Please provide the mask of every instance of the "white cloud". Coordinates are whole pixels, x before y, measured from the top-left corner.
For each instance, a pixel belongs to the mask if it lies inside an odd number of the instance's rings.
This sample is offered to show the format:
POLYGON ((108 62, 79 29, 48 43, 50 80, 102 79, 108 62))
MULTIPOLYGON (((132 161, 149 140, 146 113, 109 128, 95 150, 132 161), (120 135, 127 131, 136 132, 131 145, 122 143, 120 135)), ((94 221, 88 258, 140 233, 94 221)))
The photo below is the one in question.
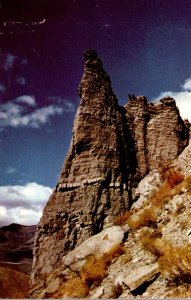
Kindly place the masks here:
POLYGON ((3 67, 5 71, 6 69, 7 71, 13 68, 16 58, 16 56, 9 53, 5 56, 4 63, 3 67))
POLYGON ((7 216, 7 209, 3 206, 0 205, 0 214, 1 218, 6 218, 7 216))
POLYGON ((184 90, 188 90, 191 91, 191 78, 190 78, 186 79, 186 80, 182 87, 184 90))
POLYGON ((23 95, 23 96, 17 98, 13 101, 8 102, 0 105, 0 126, 1 130, 6 127, 27 127, 38 128, 42 125, 48 122, 51 117, 55 115, 61 115, 65 110, 63 106, 59 105, 51 105, 40 108, 36 108, 34 107, 36 103, 35 98, 32 96, 23 95))
POLYGON ((67 112, 74 112, 75 110, 75 105, 71 102, 67 100, 65 100, 64 103, 64 110, 67 112))
POLYGON ((76 105, 72 102, 66 99, 64 99, 60 96, 49 96, 48 99, 50 101, 57 104, 62 106, 64 110, 64 112, 74 112, 76 108, 76 105))
POLYGON ((25 85, 26 83, 26 79, 23 77, 18 77, 17 79, 16 77, 16 82, 20 85, 25 85))
POLYGON ((16 172, 16 168, 11 167, 7 167, 6 169, 6 173, 9 174, 14 174, 16 172))
POLYGON ((26 126, 26 125, 37 128, 42 124, 44 124, 49 120, 50 116, 53 116, 57 114, 59 115, 63 113, 63 108, 55 105, 49 105, 49 106, 38 109, 36 111, 29 115, 24 116, 21 121, 20 124, 21 125, 26 126))
POLYGON ((43 207, 48 200, 52 192, 51 188, 43 186, 33 182, 34 183, 29 183, 24 186, 17 186, 19 185, 11 186, 0 186, 0 226, 7 225, 13 222, 25 225, 32 225, 37 224, 42 214, 43 207))
POLYGON ((24 95, 21 96, 16 98, 15 101, 15 102, 20 103, 24 103, 30 106, 34 106, 36 105, 36 101, 34 96, 24 95))
POLYGON ((190 78, 184 81, 186 82, 182 85, 182 89, 180 92, 176 92, 170 91, 163 92, 155 99, 152 101, 158 101, 158 100, 167 96, 170 96, 176 100, 176 105, 178 106, 182 119, 188 119, 191 123, 191 80, 190 78))
POLYGON ((13 223, 12 219, 10 218, 8 218, 8 214, 7 210, 4 206, 0 205, 0 227, 1 227, 5 225, 10 225, 8 224, 13 223))
POLYGON ((15 89, 15 83, 18 85, 23 86, 26 84, 26 80, 24 74, 26 74, 25 70, 26 70, 28 62, 24 57, 17 56, 16 54, 8 52, 5 52, 0 49, 0 67, 3 71, 2 73, 1 71, 0 93, 2 93, 10 91, 11 89, 15 89))

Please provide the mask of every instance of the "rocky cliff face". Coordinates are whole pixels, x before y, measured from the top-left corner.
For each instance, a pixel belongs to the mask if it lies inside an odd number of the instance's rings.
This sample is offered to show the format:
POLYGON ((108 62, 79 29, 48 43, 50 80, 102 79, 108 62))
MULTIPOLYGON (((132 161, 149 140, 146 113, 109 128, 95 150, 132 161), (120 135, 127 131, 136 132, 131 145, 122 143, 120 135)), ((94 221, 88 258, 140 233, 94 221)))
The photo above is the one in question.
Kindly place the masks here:
POLYGON ((48 277, 51 273, 62 265, 62 258, 69 252, 93 235, 97 234, 105 228, 111 226, 115 218, 128 210, 132 201, 132 188, 151 170, 164 163, 177 157, 188 143, 188 130, 181 119, 173 99, 163 99, 159 105, 148 104, 145 97, 130 99, 125 107, 120 107, 112 90, 109 77, 104 70, 100 59, 94 50, 87 50, 84 54, 84 73, 79 88, 79 93, 81 100, 74 123, 72 141, 61 174, 59 182, 45 208, 37 229, 35 240, 34 255, 32 278, 33 289, 32 296, 36 298, 40 295, 48 277))
POLYGON ((85 62, 84 73, 80 84, 79 91, 81 102, 76 115, 73 130, 73 135, 69 151, 57 187, 44 210, 42 218, 38 226, 34 251, 33 282, 45 276, 60 264, 61 257, 90 236, 100 231, 111 223, 115 216, 125 211, 129 206, 128 194, 130 157, 129 153, 131 149, 131 140, 128 144, 129 133, 125 121, 124 123, 125 115, 123 109, 118 106, 117 100, 112 90, 109 77, 103 69, 102 64, 95 51, 86 51, 84 55, 85 62))
POLYGON ((189 131, 186 127, 187 127, 181 118, 174 99, 168 97, 161 99, 159 103, 152 103, 147 101, 146 97, 142 96, 136 97, 131 95, 126 106, 125 105, 127 119, 129 123, 129 126, 134 143, 137 164, 136 173, 136 177, 139 181, 150 171, 175 159, 183 150, 188 143, 189 131))

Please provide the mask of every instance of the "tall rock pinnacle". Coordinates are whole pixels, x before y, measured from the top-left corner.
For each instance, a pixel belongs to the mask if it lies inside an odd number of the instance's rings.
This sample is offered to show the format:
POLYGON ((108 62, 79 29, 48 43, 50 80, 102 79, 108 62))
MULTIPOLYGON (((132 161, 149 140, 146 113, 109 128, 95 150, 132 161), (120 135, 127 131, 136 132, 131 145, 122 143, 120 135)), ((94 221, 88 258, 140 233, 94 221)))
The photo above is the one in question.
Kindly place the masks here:
POLYGON ((81 100, 75 118, 71 142, 60 177, 59 181, 44 210, 43 215, 38 225, 35 240, 33 267, 31 280, 34 288, 32 296, 37 297, 48 275, 62 265, 62 257, 89 237, 99 232, 104 228, 111 225, 116 217, 128 209, 132 198, 132 190, 147 173, 160 165, 176 158, 188 144, 189 136, 189 131, 180 116, 174 99, 168 97, 163 99, 157 104, 148 103, 146 97, 130 95, 128 103, 125 107, 120 107, 111 86, 110 78, 104 70, 100 59, 94 50, 85 50, 84 55, 84 71, 79 88, 79 93, 81 100))
POLYGON ((84 73, 79 88, 79 93, 81 100, 74 122, 72 140, 59 181, 43 212, 43 216, 38 226, 35 243, 32 279, 33 283, 39 280, 48 274, 60 264, 62 256, 86 239, 90 236, 97 233, 110 224, 116 216, 128 209, 129 203, 128 197, 129 165, 129 153, 131 149, 127 147, 128 131, 124 121, 125 115, 123 109, 118 106, 117 100, 112 90, 111 85, 110 78, 103 69, 101 60, 93 50, 87 50, 84 54, 84 73))

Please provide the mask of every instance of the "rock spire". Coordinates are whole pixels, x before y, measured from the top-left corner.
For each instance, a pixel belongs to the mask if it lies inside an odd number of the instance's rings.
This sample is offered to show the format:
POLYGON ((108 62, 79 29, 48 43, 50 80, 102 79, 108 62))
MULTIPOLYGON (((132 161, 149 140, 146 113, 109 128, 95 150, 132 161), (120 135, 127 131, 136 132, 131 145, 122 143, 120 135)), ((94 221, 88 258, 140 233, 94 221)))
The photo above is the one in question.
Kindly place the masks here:
POLYGON ((170 98, 164 98, 157 104, 148 103, 146 97, 130 95, 128 103, 125 107, 120 107, 111 86, 110 78, 104 70, 100 59, 94 50, 85 50, 84 55, 84 72, 78 89, 81 100, 76 115, 73 128, 71 144, 62 169, 59 181, 44 210, 43 215, 38 225, 35 240, 33 267, 31 280, 34 288, 32 293, 32 297, 37 297, 48 275, 62 264, 62 257, 91 236, 98 233, 103 229, 111 225, 117 216, 128 210, 132 200, 132 190, 149 171, 176 158, 183 150, 188 143, 189 137, 188 128, 181 119, 174 100, 170 98))
POLYGON ((81 101, 77 111, 74 123, 72 140, 59 181, 55 190, 49 200, 44 210, 43 215, 37 229, 35 242, 32 281, 35 282, 46 276, 55 268, 59 266, 62 256, 89 237, 90 236, 99 232, 105 227, 111 224, 115 217, 128 209, 129 205, 128 195, 129 175, 129 153, 131 149, 128 145, 128 138, 129 134, 126 126, 124 110, 118 106, 117 100, 112 90, 109 76, 103 69, 101 60, 93 50, 87 50, 84 54, 84 73, 79 88, 79 93, 81 101))

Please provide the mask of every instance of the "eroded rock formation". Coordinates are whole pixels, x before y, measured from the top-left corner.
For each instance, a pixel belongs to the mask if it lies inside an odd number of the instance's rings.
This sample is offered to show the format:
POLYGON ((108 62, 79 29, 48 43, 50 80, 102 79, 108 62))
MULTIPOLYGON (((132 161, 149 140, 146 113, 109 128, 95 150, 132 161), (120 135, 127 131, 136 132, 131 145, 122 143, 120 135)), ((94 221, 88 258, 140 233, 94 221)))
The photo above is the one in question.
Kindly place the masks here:
POLYGON ((109 77, 103 69, 102 64, 95 51, 86 51, 84 55, 85 62, 84 73, 80 84, 79 91, 81 98, 81 102, 77 112, 74 124, 72 141, 61 174, 60 180, 55 191, 49 200, 37 229, 36 241, 34 251, 34 261, 32 278, 33 282, 42 278, 51 272, 54 268, 59 266, 61 257, 90 236, 99 232, 106 226, 111 224, 116 215, 120 214, 129 208, 128 191, 129 174, 131 143, 127 143, 129 134, 124 120, 125 116, 123 109, 118 106, 117 100, 112 90, 109 77))
POLYGON ((159 103, 152 103, 147 101, 146 97, 142 96, 136 97, 131 97, 125 107, 126 109, 126 114, 132 138, 134 142, 137 164, 136 173, 136 177, 139 181, 150 171, 162 165, 175 159, 183 150, 188 143, 189 135, 188 127, 181 118, 174 99, 170 97, 162 98, 159 103))
POLYGON ((37 297, 41 288, 48 275, 62 264, 62 257, 91 236, 98 233, 104 228, 110 226, 115 218, 128 209, 131 201, 131 189, 151 170, 164 163, 177 157, 188 143, 188 130, 181 119, 173 99, 163 99, 160 104, 148 104, 146 98, 133 96, 125 107, 120 107, 112 90, 110 79, 102 67, 102 63, 95 50, 87 50, 84 54, 84 73, 79 88, 79 93, 81 100, 74 122, 72 141, 62 170, 59 182, 45 208, 37 229, 35 241, 32 280, 33 286, 39 285, 33 292, 32 296, 37 297))

